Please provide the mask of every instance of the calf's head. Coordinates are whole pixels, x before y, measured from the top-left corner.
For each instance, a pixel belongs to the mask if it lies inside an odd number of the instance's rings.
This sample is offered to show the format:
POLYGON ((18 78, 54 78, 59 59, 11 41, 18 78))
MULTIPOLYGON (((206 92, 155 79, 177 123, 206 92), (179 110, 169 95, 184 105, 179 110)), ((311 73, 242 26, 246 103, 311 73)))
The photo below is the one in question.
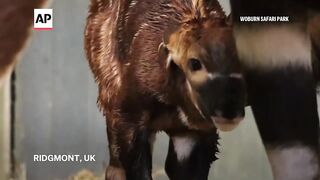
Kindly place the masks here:
POLYGON ((231 28, 224 17, 210 17, 206 18, 200 17, 195 17, 191 19, 183 22, 164 38, 164 42, 167 53, 167 67, 170 72, 173 67, 179 69, 180 75, 184 77, 183 85, 193 105, 199 112, 204 119, 212 121, 218 129, 225 131, 229 131, 235 128, 244 117, 245 97, 245 82, 243 78, 240 65, 237 57, 234 40, 231 28))

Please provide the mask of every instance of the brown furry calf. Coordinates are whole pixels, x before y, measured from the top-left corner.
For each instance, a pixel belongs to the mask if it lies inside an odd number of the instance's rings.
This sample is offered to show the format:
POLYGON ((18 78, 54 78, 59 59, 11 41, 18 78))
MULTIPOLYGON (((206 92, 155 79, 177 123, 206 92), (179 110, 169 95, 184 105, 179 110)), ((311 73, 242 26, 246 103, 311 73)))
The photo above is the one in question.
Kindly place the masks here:
POLYGON ((98 103, 106 118, 110 157, 110 164, 106 171, 106 179, 151 179, 151 154, 154 137, 157 131, 165 131, 170 137, 169 151, 166 163, 166 171, 170 179, 207 179, 208 171, 217 151, 217 137, 215 125, 222 130, 232 130, 244 116, 244 109, 245 87, 235 49, 231 28, 227 23, 227 19, 225 15, 217 1, 195 0, 92 0, 90 6, 85 35, 85 46, 90 66, 99 87, 99 94, 98 103))

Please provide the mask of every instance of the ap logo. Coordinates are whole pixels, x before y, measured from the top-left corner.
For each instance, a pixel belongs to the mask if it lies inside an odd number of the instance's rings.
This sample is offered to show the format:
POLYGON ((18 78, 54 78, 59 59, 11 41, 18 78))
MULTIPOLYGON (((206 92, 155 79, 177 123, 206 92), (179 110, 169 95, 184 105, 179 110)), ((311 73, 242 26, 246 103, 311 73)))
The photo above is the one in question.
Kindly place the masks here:
POLYGON ((52 9, 34 9, 34 29, 37 30, 52 30, 53 28, 53 13, 52 9))

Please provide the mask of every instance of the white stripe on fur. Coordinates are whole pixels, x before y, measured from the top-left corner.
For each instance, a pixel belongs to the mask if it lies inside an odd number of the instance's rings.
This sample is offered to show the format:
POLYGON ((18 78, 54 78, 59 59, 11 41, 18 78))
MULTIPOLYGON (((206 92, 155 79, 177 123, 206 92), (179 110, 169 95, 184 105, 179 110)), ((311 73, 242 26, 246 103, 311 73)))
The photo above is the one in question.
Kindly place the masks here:
POLYGON ((299 145, 288 147, 283 148, 281 147, 272 147, 267 148, 267 152, 268 156, 272 169, 275 180, 314 180, 317 175, 318 175, 319 171, 319 166, 317 158, 318 158, 316 153, 308 147, 299 145))
POLYGON ((309 36, 307 34, 300 31, 295 27, 291 25, 282 26, 262 27, 259 28, 255 27, 247 28, 249 27, 239 27, 235 28, 234 33, 235 31, 236 44, 240 60, 247 66, 253 68, 258 68, 266 70, 281 67, 279 68, 290 66, 297 66, 304 67, 311 70, 311 45, 309 36))
POLYGON ((195 144, 195 140, 193 138, 189 137, 181 137, 175 136, 177 137, 172 137, 172 140, 174 145, 174 149, 177 155, 177 158, 180 162, 189 157, 192 151, 195 144))

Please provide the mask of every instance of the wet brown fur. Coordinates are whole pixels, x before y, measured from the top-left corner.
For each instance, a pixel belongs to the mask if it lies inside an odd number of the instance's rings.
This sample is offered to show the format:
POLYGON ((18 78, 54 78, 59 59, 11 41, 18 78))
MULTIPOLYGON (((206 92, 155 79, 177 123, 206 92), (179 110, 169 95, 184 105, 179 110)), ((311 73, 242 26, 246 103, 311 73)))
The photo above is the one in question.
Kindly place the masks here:
MULTIPOLYGON (((130 1, 131 3, 136 2, 135 6, 139 7, 138 9, 133 7, 128 9, 130 3, 119 1, 92 1, 89 12, 86 31, 86 38, 85 45, 89 63, 99 87, 99 96, 98 101, 99 106, 106 116, 111 116, 111 114, 122 114, 114 110, 125 109, 121 106, 129 106, 138 100, 139 108, 144 109, 154 102, 164 105, 174 105, 177 99, 170 97, 173 92, 178 90, 172 88, 168 79, 169 75, 165 67, 166 61, 165 57, 159 53, 159 46, 162 42, 165 32, 171 28, 183 24, 189 27, 181 30, 184 32, 189 31, 190 26, 196 29, 203 25, 202 21, 208 20, 208 17, 201 15, 202 8, 195 9, 191 1, 164 1, 160 2, 149 0, 145 1, 130 1), (164 12, 158 12, 160 8, 164 12)), ((210 22, 224 21, 225 16, 219 5, 220 4, 214 4, 214 14, 217 18, 210 22)), ((108 123, 112 124, 118 119, 109 117, 108 123)), ((144 128, 148 121, 137 123, 144 128)), ((179 92, 184 94, 187 92, 183 86, 179 92)), ((157 129, 163 129, 157 125, 157 129)), ((192 33, 196 34, 199 32, 195 31, 192 33)), ((182 47, 187 45, 178 45, 182 47)))

